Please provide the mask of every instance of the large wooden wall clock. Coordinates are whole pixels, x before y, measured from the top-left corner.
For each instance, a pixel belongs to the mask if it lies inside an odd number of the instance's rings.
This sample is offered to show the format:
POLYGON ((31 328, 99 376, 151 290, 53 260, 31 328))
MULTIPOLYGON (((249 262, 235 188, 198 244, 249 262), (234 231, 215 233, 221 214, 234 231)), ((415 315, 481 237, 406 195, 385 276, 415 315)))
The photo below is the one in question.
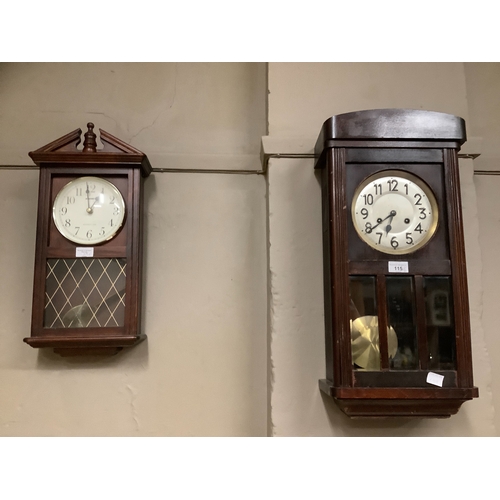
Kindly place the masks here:
POLYGON ((82 150, 76 148, 81 141, 82 130, 78 129, 29 154, 40 170, 31 336, 23 340, 34 348, 49 347, 61 355, 100 353, 113 353, 142 341, 146 336, 140 332, 143 181, 153 170, 145 154, 102 130, 99 135, 103 148, 98 150, 94 125, 89 122, 82 150))
POLYGON ((392 416, 447 417, 457 412, 463 402, 479 396, 473 381, 467 282, 457 154, 466 138, 464 119, 448 114, 420 110, 384 109, 354 112, 333 116, 324 123, 315 148, 322 189, 324 277, 326 345, 326 379, 320 381, 320 389, 332 398, 348 416, 392 416))

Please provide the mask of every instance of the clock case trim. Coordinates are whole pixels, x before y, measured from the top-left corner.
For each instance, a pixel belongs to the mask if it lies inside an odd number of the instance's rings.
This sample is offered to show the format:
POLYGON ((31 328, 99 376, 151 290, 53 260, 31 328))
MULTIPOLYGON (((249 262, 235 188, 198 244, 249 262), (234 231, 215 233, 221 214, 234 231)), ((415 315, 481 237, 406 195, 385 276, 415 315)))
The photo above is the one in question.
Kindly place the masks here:
MULTIPOLYGON (((447 417, 457 412, 463 402, 478 396, 478 390, 473 385, 469 312, 457 152, 466 139, 465 123, 462 118, 447 114, 419 110, 388 109, 361 111, 334 116, 325 121, 315 146, 316 168, 320 170, 322 190, 325 321, 325 336, 327 379, 319 381, 320 390, 333 398, 342 411, 351 417, 398 416, 427 417, 447 417), (359 386, 367 381, 367 372, 352 370, 348 308, 341 305, 348 303, 349 293, 348 276, 352 273, 354 263, 348 261, 348 205, 346 189, 346 166, 350 163, 385 163, 385 169, 391 169, 393 164, 441 163, 443 167, 445 207, 448 221, 446 229, 449 245, 449 258, 435 265, 436 274, 451 274, 455 316, 456 361, 457 369, 451 374, 456 382, 454 387, 412 386, 407 381, 412 379, 416 373, 425 374, 433 370, 372 372, 379 386, 359 386), (392 385, 392 379, 402 374, 403 384, 392 385)), ((380 257, 375 274, 383 274, 387 264, 384 260, 412 260, 408 255, 380 257)), ((365 263, 364 271, 369 271, 371 265, 365 263)), ((363 274, 363 265, 355 273, 363 274)))
POLYGON ((350 146, 355 146, 351 141, 375 141, 369 145, 365 144, 364 147, 376 147, 392 140, 399 142, 406 141, 408 147, 433 147, 434 143, 440 148, 447 147, 444 143, 449 142, 449 147, 461 146, 466 140, 466 134, 465 121, 460 117, 440 112, 410 109, 389 108, 358 111, 335 115, 325 121, 318 137, 315 147, 315 155, 320 157, 327 147, 331 147, 336 140, 347 141, 350 146))
POLYGON ((114 164, 122 165, 127 164, 139 166, 143 177, 149 176, 152 171, 152 167, 146 155, 142 152, 130 145, 113 136, 104 130, 99 129, 100 139, 103 146, 101 150, 94 149, 90 151, 85 151, 86 146, 81 150, 76 149, 81 142, 82 130, 79 128, 52 142, 36 150, 29 153, 29 155, 38 167, 47 163, 79 163, 83 164, 92 163, 92 167, 99 168, 99 163, 101 163, 102 169, 114 164))
POLYGON ((81 140, 81 129, 77 129, 29 154, 40 170, 34 281, 31 336, 23 339, 25 343, 35 348, 51 347, 61 355, 102 354, 113 354, 126 347, 134 346, 146 339, 146 334, 139 333, 140 319, 142 260, 143 180, 152 172, 151 164, 145 154, 99 128, 103 150, 97 150, 93 125, 89 122, 83 149, 78 151, 77 147, 81 140), (108 179, 118 177, 127 178, 127 193, 122 192, 127 208, 126 220, 129 244, 113 246, 113 239, 94 246, 94 258, 127 258, 127 272, 125 290, 125 318, 123 327, 101 327, 98 333, 89 333, 89 328, 43 328, 44 292, 36 292, 45 289, 45 272, 46 260, 50 258, 75 258, 75 249, 79 244, 70 242, 70 249, 48 247, 50 227, 53 223, 50 206, 55 194, 51 192, 52 180, 55 176, 75 177, 95 175, 108 179))

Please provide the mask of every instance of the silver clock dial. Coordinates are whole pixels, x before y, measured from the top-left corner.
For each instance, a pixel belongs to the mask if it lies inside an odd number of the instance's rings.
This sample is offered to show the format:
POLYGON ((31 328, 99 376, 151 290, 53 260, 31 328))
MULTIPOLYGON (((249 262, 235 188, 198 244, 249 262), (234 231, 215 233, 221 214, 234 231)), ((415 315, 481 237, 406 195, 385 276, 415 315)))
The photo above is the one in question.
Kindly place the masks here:
POLYGON ((413 252, 422 247, 430 240, 436 231, 438 220, 438 209, 435 197, 428 185, 416 176, 403 171, 389 170, 375 173, 363 181, 355 191, 351 209, 353 224, 360 238, 370 246, 382 252, 389 254, 404 254, 413 252))
POLYGON ((116 235, 123 224, 125 216, 125 203, 119 190, 110 182, 99 177, 88 176, 75 179, 64 186, 57 195, 53 204, 53 219, 56 227, 63 236, 72 242, 84 245, 95 245, 111 239, 116 235))

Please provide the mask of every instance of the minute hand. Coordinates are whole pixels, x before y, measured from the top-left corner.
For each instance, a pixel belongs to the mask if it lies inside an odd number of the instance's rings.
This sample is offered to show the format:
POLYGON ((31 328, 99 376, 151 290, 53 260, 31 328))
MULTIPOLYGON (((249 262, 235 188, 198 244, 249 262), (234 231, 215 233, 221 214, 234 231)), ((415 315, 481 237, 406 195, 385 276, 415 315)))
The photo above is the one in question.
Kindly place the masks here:
POLYGON ((394 210, 392 210, 388 216, 381 220, 374 226, 373 226, 368 230, 365 231, 368 233, 370 233, 376 228, 383 222, 390 218, 392 222, 392 218, 396 215, 396 211, 394 210))

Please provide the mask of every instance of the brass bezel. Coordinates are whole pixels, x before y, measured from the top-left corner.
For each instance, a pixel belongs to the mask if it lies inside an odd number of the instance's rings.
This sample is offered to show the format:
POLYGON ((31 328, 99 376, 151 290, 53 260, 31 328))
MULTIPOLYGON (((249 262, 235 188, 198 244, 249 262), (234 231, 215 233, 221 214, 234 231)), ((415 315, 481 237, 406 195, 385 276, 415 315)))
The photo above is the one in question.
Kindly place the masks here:
POLYGON ((391 169, 387 170, 382 170, 374 173, 365 178, 355 189, 351 205, 351 216, 353 225, 357 233, 361 240, 377 251, 390 255, 401 255, 413 253, 426 245, 432 238, 437 230, 439 219, 439 213, 437 201, 432 190, 427 183, 417 176, 404 170, 391 169), (396 177, 403 178, 417 185, 426 195, 430 203, 432 210, 433 221, 425 237, 412 247, 398 250, 383 249, 373 243, 371 239, 366 237, 364 233, 360 231, 355 218, 355 204, 362 190, 371 183, 383 177, 396 177))
POLYGON ((111 182, 101 177, 93 176, 83 176, 81 177, 77 177, 66 184, 60 189, 55 198, 52 207, 52 218, 56 228, 63 237, 74 243, 85 246, 92 246, 101 244, 111 240, 116 236, 124 224, 126 217, 126 205, 122 195, 118 188, 111 182), (72 185, 82 181, 86 181, 91 180, 101 182, 108 184, 110 189, 116 196, 118 201, 121 206, 123 215, 119 225, 117 225, 112 234, 103 239, 95 240, 89 243, 84 241, 80 238, 76 238, 72 235, 67 233, 65 227, 61 226, 56 216, 56 209, 59 198, 65 190, 70 189, 72 185))

